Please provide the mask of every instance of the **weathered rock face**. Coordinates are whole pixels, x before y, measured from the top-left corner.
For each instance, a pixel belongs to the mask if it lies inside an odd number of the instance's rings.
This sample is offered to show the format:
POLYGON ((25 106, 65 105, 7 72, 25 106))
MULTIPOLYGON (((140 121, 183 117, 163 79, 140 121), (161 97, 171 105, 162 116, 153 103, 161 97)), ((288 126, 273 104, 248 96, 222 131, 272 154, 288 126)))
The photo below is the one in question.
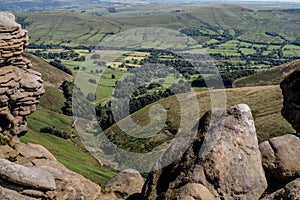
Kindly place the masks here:
POLYGON ((0 198, 3 199, 26 199, 30 197, 45 197, 45 191, 55 190, 56 186, 54 178, 50 173, 43 169, 38 167, 28 167, 10 162, 4 159, 0 159, 0 187, 7 192, 0 193, 0 198))
POLYGON ((37 105, 41 96, 44 92, 43 82, 39 73, 30 69, 31 65, 30 61, 26 59, 22 56, 24 49, 28 44, 28 36, 27 31, 23 30, 20 25, 16 23, 13 14, 0 13, 0 131, 2 143, 11 139, 11 135, 21 135, 27 132, 27 124, 24 117, 35 111, 37 105), (10 133, 7 133, 8 129, 10 133))
POLYGON ((18 185, 21 185, 32 188, 37 188, 43 190, 52 190, 56 189, 56 185, 54 179, 54 178, 51 174, 44 170, 40 168, 36 167, 26 167, 22 165, 12 163, 4 159, 0 159, 0 176, 2 179, 18 185))
POLYGON ((138 171, 132 169, 128 169, 123 171, 119 173, 114 177, 106 184, 104 186, 104 191, 106 191, 106 193, 114 193, 115 196, 121 198, 128 198, 129 196, 133 196, 139 194, 141 191, 144 184, 144 180, 138 171))
POLYGON ((267 183, 262 166, 261 155, 259 151, 257 138, 251 111, 247 105, 242 104, 233 107, 227 110, 214 110, 208 113, 201 119, 199 124, 200 130, 195 130, 195 137, 193 143, 183 155, 174 163, 160 170, 151 173, 143 189, 143 197, 146 199, 231 199, 247 199, 252 200, 259 199, 267 187, 267 183))
POLYGON ((288 77, 283 80, 280 84, 284 98, 283 106, 282 111, 281 110, 283 116, 293 127, 299 134, 300 132, 300 89, 299 91, 300 85, 300 71, 295 71, 288 77))
POLYGON ((66 199, 70 200, 85 199, 100 199, 101 187, 80 175, 67 169, 55 159, 53 155, 42 146, 33 144, 24 144, 17 141, 13 147, 8 145, 2 146, 0 144, 0 152, 3 152, 4 157, 0 156, 0 195, 0 199, 40 199, 59 200, 66 199), (7 153, 12 156, 8 157, 16 162, 11 162, 3 158, 7 158, 7 153))
POLYGON ((273 138, 268 141, 263 142, 259 147, 262 155, 263 166, 266 173, 266 176, 268 180, 269 190, 273 191, 282 187, 289 182, 293 181, 300 176, 300 140, 297 136, 290 134, 274 138, 273 138))

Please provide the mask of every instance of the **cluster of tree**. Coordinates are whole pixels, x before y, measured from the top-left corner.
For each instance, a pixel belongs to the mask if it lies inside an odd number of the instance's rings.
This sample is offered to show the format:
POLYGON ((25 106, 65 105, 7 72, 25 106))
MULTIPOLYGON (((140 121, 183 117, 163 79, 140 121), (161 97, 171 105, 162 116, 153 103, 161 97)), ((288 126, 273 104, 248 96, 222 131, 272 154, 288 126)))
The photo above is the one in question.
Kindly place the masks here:
POLYGON ((92 78, 89 78, 88 81, 93 84, 97 84, 97 80, 92 78))
MULTIPOLYGON (((68 46, 59 44, 52 44, 54 43, 47 44, 43 43, 39 44, 32 42, 32 44, 31 42, 27 48, 30 49, 41 49, 45 50, 52 49, 62 49, 71 51, 72 50, 77 49, 84 50, 88 50, 89 53, 91 53, 94 48, 95 50, 95 46, 87 46, 81 45, 72 47, 72 48, 68 46)), ((63 40, 62 42, 64 42, 63 40)))
POLYGON ((220 77, 216 75, 211 76, 204 78, 200 74, 199 77, 195 80, 193 80, 191 84, 193 88, 194 87, 210 87, 217 88, 225 86, 223 87, 231 88, 234 81, 239 78, 247 76, 252 75, 255 73, 255 70, 238 70, 230 72, 222 73, 220 77))
POLYGON ((190 92, 191 88, 189 84, 188 83, 180 82, 182 83, 174 84, 170 87, 164 91, 159 90, 158 92, 154 92, 153 94, 147 94, 142 96, 136 97, 131 98, 129 104, 129 108, 130 114, 131 114, 150 104, 155 102, 161 99, 166 98, 175 94, 179 94, 183 93, 190 92))
POLYGON ((80 56, 80 54, 75 52, 74 50, 58 52, 44 52, 40 50, 36 50, 33 54, 39 57, 41 57, 45 59, 54 59, 69 60, 78 61, 82 62, 85 61, 85 56, 80 56))
POLYGON ((41 134, 42 133, 46 133, 51 134, 64 139, 69 139, 73 136, 72 135, 62 130, 60 130, 54 127, 44 127, 40 129, 41 134))
POLYGON ((92 97, 88 94, 88 97, 85 97, 83 93, 81 91, 73 82, 65 81, 64 81, 61 86, 62 91, 64 96, 66 100, 63 107, 62 108, 63 113, 66 115, 71 116, 76 115, 74 116, 82 117, 85 119, 92 119, 94 115, 94 108, 90 101, 92 97))
POLYGON ((27 21, 27 17, 25 16, 26 17, 17 16, 16 18, 16 22, 20 24, 21 24, 22 28, 26 29, 28 26, 32 24, 32 21, 27 21))
POLYGON ((112 109, 112 101, 108 102, 104 107, 100 105, 96 106, 96 114, 100 125, 103 130, 108 128, 118 121, 139 110, 146 106, 159 100, 170 96, 176 94, 185 93, 190 91, 190 83, 181 82, 173 85, 165 90, 164 91, 160 90, 151 94, 147 94, 146 86, 138 87, 137 93, 144 95, 137 96, 135 91, 129 100, 123 99, 122 98, 118 99, 113 99, 114 107, 112 109))
POLYGON ((64 81, 61 86, 61 88, 63 92, 63 94, 66 100, 64 103, 64 106, 62 108, 63 113, 66 115, 71 116, 73 115, 72 108, 72 97, 74 84, 73 83, 68 81, 64 81))
POLYGON ((235 30, 235 36, 231 35, 228 30, 222 31, 220 31, 213 27, 207 27, 215 33, 204 32, 200 30, 197 28, 187 28, 180 30, 180 32, 189 36, 193 37, 202 36, 217 40, 219 42, 217 42, 213 45, 219 45, 222 43, 224 43, 230 40, 232 40, 239 35, 240 35, 241 31, 237 30, 235 30))
POLYGON ((108 12, 111 13, 116 13, 117 12, 115 8, 116 7, 111 7, 107 8, 108 12))
POLYGON ((54 61, 50 61, 49 64, 63 71, 68 74, 73 75, 72 71, 67 67, 62 64, 61 60, 59 60, 55 59, 54 61))

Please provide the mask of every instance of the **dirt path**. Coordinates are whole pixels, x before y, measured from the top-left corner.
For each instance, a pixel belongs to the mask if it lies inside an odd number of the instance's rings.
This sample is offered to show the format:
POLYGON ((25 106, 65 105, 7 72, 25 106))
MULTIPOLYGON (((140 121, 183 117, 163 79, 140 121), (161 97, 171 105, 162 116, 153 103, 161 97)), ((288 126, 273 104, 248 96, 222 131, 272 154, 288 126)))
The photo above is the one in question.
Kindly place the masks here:
POLYGON ((216 92, 220 91, 218 92, 226 91, 224 92, 229 91, 249 91, 249 90, 253 91, 257 91, 267 89, 275 88, 279 88, 279 85, 270 85, 266 86, 260 86, 244 87, 233 88, 217 89, 213 89, 209 91, 194 92, 193 94, 193 92, 188 95, 188 97, 191 97, 210 92, 216 92))

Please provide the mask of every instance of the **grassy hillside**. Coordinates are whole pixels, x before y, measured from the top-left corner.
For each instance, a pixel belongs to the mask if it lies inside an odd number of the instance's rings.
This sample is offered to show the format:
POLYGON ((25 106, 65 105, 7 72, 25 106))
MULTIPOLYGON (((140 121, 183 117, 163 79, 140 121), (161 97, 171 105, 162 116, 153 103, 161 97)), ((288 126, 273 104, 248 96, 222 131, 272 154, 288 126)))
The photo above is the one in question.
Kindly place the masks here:
POLYGON ((253 75, 236 80, 233 85, 235 87, 255 86, 272 85, 276 85, 280 83, 284 78, 286 76, 295 70, 300 69, 300 60, 298 60, 293 62, 281 65, 281 66, 274 67, 268 70, 259 72, 253 75))
POLYGON ((63 164, 70 169, 81 174, 97 183, 102 184, 115 175, 115 172, 101 166, 97 160, 86 151, 83 145, 77 137, 68 140, 57 137, 56 136, 44 133, 40 133, 40 129, 44 127, 54 127, 59 130, 67 132, 76 135, 76 130, 71 127, 73 119, 72 117, 61 114, 61 108, 63 105, 65 100, 61 92, 58 87, 59 87, 63 80, 71 80, 72 77, 53 67, 43 60, 27 53, 25 56, 30 59, 33 65, 33 69, 42 73, 42 76, 45 81, 46 91, 40 101, 37 111, 27 117, 28 125, 29 130, 27 134, 21 138, 21 141, 40 144, 44 146, 63 164))
POLYGON ((30 43, 38 44, 47 44, 66 45, 71 47, 76 46, 82 45, 87 46, 91 46, 95 45, 99 43, 106 33, 116 33, 123 29, 124 24, 117 23, 109 19, 99 17, 95 17, 76 13, 66 12, 43 12, 41 13, 35 12, 31 13, 16 13, 16 16, 24 20, 23 27, 29 31, 30 43))
MULTIPOLYGON (((281 90, 278 85, 273 86, 253 87, 235 88, 226 90, 227 101, 226 108, 240 103, 245 103, 249 105, 252 111, 255 120, 259 141, 261 142, 271 137, 277 136, 292 131, 291 127, 286 120, 282 117, 280 113, 282 106, 282 97, 281 90), (267 104, 260 102, 268 102, 267 104)), ((180 105, 178 105, 175 95, 171 97, 161 100, 157 103, 163 106, 167 111, 169 118, 167 119, 171 122, 171 126, 178 127, 180 120, 180 105)), ((211 105, 210 97, 208 92, 198 92, 196 94, 199 102, 200 112, 201 116, 210 109, 211 105)), ((132 114, 132 118, 140 125, 145 125, 150 123, 150 119, 148 115, 148 111, 153 104, 152 104, 132 114)), ((117 133, 118 128, 114 124, 106 133, 117 133)), ((195 113, 192 112, 188 115, 195 116, 195 113)))
POLYGON ((48 86, 58 88, 64 80, 69 80, 69 81, 73 80, 73 77, 54 67, 48 64, 48 62, 29 53, 24 53, 24 56, 31 61, 32 65, 32 69, 41 73, 42 74, 42 78, 44 81, 46 86, 48 86))
MULTIPOLYGON (((227 89, 226 92, 227 100, 226 107, 230 107, 237 104, 244 103, 248 104, 251 108, 254 119, 259 142, 262 142, 270 138, 292 132, 294 131, 287 121, 281 116, 282 100, 282 96, 281 91, 278 85, 273 86, 250 87, 227 89)), ((188 114, 181 114, 181 106, 179 105, 175 96, 171 96, 171 97, 161 100, 138 111, 131 116, 134 122, 141 126, 145 126, 156 122, 149 118, 149 110, 153 105, 158 104, 164 107, 168 116, 167 120, 169 129, 177 130, 182 120, 186 120, 185 126, 192 126, 197 123, 199 113, 195 107, 186 105, 185 111, 188 110, 188 114)), ((105 131, 105 132, 112 141, 120 147, 129 151, 138 152, 151 152, 154 148, 158 149, 165 146, 172 138, 172 134, 169 132, 164 130, 156 134, 142 143, 143 139, 132 138, 129 134, 133 132, 133 128, 128 126, 128 132, 123 131, 116 125, 114 125, 105 131)), ((193 93, 185 95, 185 98, 191 98, 194 94, 197 97, 199 104, 201 116, 211 108, 211 102, 209 94, 207 91, 193 93)), ((113 157, 111 157, 111 161, 113 162, 113 157)))

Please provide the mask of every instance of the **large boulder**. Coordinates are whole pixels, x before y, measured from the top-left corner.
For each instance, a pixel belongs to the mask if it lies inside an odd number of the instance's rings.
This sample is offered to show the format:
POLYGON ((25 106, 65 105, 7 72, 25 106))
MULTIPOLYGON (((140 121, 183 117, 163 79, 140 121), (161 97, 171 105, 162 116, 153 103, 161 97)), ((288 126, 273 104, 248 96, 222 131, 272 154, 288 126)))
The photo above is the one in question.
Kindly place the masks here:
POLYGON ((194 138, 192 143, 185 153, 176 161, 172 164, 162 169, 150 173, 149 177, 143 188, 143 198, 148 199, 240 199, 247 199, 252 200, 259 199, 267 187, 267 183, 262 166, 261 155, 258 147, 258 143, 253 119, 250 108, 245 103, 232 107, 226 111, 217 109, 207 113, 202 117, 199 123, 199 129, 195 128, 193 134, 194 138))
POLYGON ((29 144, 24 144, 20 142, 14 147, 19 150, 18 151, 8 145, 0 146, 5 148, 7 152, 17 152, 14 158, 15 162, 11 162, 5 159, 2 159, 0 154, 0 190, 2 186, 4 188, 2 194, 0 191, 0 199, 34 199, 32 198, 53 200, 56 199, 66 199, 70 200, 85 199, 89 199, 93 200, 98 199, 103 199, 100 197, 101 191, 101 187, 81 175, 69 170, 55 159, 53 155, 43 147, 39 145, 29 144))
POLYGON ((8 189, 0 186, 0 199, 5 200, 35 200, 35 199, 25 195, 23 195, 14 190, 8 189))
POLYGON ((300 132, 300 89, 299 91, 300 85, 300 71, 295 71, 290 75, 283 80, 280 85, 284 98, 283 107, 281 112, 283 116, 293 127, 299 134, 300 132))
POLYGON ((300 176, 300 139, 296 135, 288 134, 283 136, 273 138, 268 141, 263 142, 259 147, 262 155, 263 166, 266 173, 267 181, 268 179, 269 190, 272 191, 276 190, 282 187, 289 182, 294 180, 300 176))
POLYGON ((38 167, 26 167, 18 164, 12 163, 6 160, 2 159, 0 159, 0 178, 16 184, 31 188, 36 188, 42 190, 54 190, 56 189, 56 185, 54 179, 54 177, 48 172, 38 167))
POLYGON ((106 193, 114 193, 116 197, 123 198, 127 198, 130 196, 136 195, 140 193, 141 193, 143 185, 144 185, 144 180, 140 173, 137 171, 132 169, 128 169, 119 173, 104 185, 104 191, 106 191, 106 193))

